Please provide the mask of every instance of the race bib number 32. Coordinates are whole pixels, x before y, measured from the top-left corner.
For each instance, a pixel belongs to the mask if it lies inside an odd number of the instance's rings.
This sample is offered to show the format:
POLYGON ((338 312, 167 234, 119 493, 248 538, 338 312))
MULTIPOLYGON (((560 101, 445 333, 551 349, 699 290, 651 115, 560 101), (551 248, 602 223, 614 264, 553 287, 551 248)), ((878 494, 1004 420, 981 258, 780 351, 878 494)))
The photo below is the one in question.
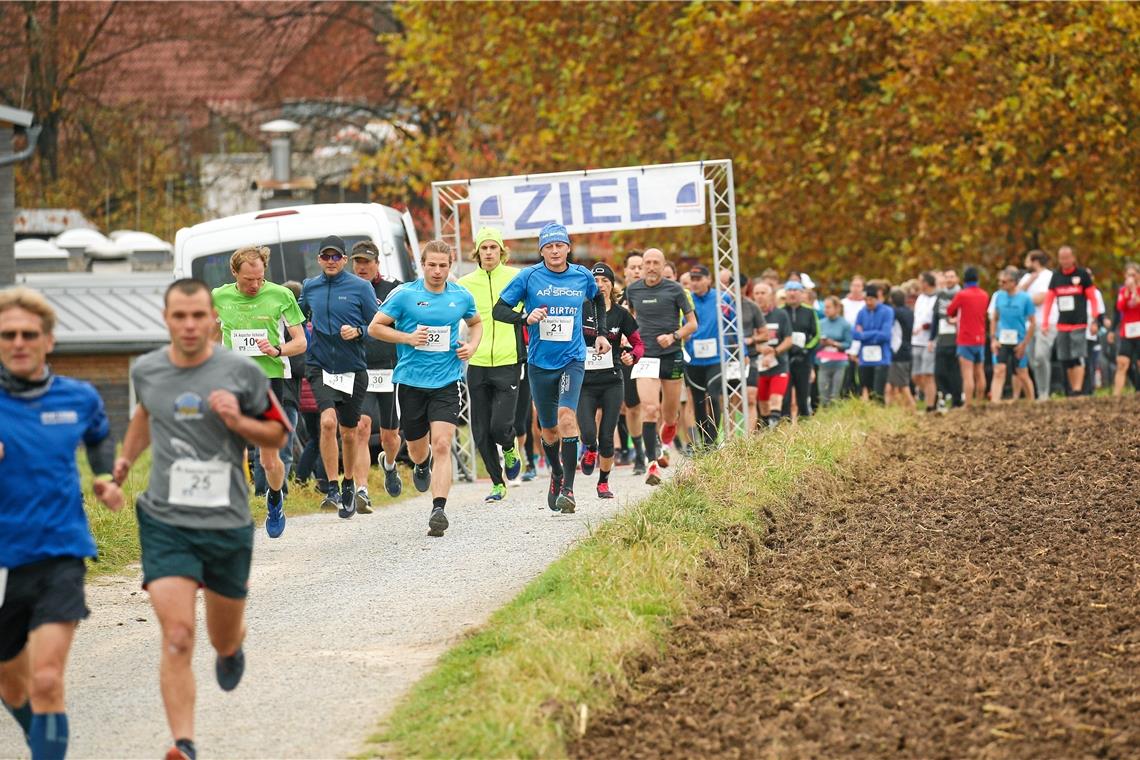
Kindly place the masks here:
POLYGON ((432 352, 445 352, 450 350, 451 336, 451 328, 449 325, 443 326, 429 326, 427 328, 427 344, 420 346, 416 346, 417 350, 432 352))
POLYGON ((177 459, 171 466, 169 477, 169 490, 168 501, 175 505, 202 508, 214 508, 229 506, 229 487, 230 465, 223 461, 201 461, 189 459, 177 459))
POLYGON ((573 317, 567 316, 548 316, 539 323, 539 333, 541 339, 556 342, 570 342, 573 332, 573 317))

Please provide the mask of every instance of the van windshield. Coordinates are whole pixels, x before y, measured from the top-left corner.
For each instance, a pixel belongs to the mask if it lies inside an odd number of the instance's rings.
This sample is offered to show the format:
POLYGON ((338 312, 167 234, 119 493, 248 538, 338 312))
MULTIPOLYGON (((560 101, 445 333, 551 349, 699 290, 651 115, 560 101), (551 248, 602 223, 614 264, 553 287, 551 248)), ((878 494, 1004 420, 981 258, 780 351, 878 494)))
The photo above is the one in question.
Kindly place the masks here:
MULTIPOLYGON (((320 269, 317 254, 322 237, 309 239, 289 241, 271 246, 269 280, 279 284, 289 280, 301 281, 320 274, 320 269)), ((230 260, 233 250, 196 256, 191 262, 191 276, 205 281, 212 289, 234 280, 230 270, 230 260)), ((410 259, 405 255, 397 255, 401 271, 391 272, 383 271, 386 257, 381 257, 382 272, 385 277, 407 281, 415 278, 414 271, 409 269, 410 259)), ((369 239, 367 235, 348 235, 342 237, 348 251, 358 241, 369 239)), ((407 240, 400 241, 407 251, 407 240)), ((351 261, 347 265, 351 272, 351 261)))

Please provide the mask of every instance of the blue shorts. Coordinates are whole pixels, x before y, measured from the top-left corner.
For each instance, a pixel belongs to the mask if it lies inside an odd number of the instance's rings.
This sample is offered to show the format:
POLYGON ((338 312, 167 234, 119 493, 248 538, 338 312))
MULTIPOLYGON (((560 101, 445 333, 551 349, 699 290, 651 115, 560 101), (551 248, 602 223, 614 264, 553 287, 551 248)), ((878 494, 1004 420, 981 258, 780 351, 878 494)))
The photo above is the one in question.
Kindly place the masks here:
POLYGON ((576 412, 585 370, 583 361, 572 361, 561 369, 549 370, 528 364, 528 372, 532 398, 536 409, 540 428, 556 428, 558 424, 558 408, 566 408, 576 412))
POLYGON ((967 360, 974 363, 980 363, 984 362, 984 346, 980 345, 976 346, 966 346, 960 345, 956 347, 956 354, 958 358, 967 360))

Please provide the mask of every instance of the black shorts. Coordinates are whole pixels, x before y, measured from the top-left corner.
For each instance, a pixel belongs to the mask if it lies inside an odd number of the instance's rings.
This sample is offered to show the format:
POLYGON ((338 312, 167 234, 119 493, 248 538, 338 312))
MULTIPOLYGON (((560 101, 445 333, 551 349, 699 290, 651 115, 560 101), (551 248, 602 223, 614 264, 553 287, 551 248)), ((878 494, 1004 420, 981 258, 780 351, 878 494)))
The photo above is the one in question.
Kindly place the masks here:
POLYGON ((323 380, 323 369, 310 365, 307 369, 307 377, 320 412, 330 409, 335 409, 339 425, 346 428, 355 428, 359 422, 362 406, 367 392, 368 378, 366 370, 355 371, 354 375, 353 392, 349 394, 326 386, 323 380))
POLYGON ((416 441, 428 435, 431 422, 445 422, 458 426, 461 406, 459 385, 457 381, 439 388, 427 389, 402 384, 398 384, 396 389, 400 427, 407 441, 416 441))
POLYGON ((637 385, 636 381, 631 378, 632 366, 626 366, 623 364, 621 368, 624 386, 624 403, 627 408, 634 408, 640 405, 640 398, 638 394, 637 385))
POLYGON ((18 656, 25 647, 29 633, 43 624, 76 622, 88 618, 89 612, 85 602, 84 583, 86 568, 84 559, 75 557, 58 557, 11 568, 8 574, 6 589, 0 611, 0 662, 6 662, 18 656))
POLYGON ((1118 356, 1126 358, 1132 361, 1140 360, 1140 338, 1135 338, 1131 339, 1123 338, 1119 341, 1118 356))
POLYGON ((202 587, 228 598, 243 599, 247 596, 253 545, 253 524, 238 528, 214 529, 197 529, 171 525, 155 518, 136 505, 143 575, 143 587, 156 580, 169 577, 184 577, 195 581, 202 587))
POLYGON ((361 414, 368 417, 374 422, 378 422, 381 429, 398 430, 398 422, 396 396, 394 392, 367 392, 362 403, 361 414))
POLYGON ((673 353, 667 354, 657 357, 646 357, 659 359, 659 368, 658 379, 663 380, 679 380, 683 378, 684 374, 684 362, 682 353, 679 351, 673 353))

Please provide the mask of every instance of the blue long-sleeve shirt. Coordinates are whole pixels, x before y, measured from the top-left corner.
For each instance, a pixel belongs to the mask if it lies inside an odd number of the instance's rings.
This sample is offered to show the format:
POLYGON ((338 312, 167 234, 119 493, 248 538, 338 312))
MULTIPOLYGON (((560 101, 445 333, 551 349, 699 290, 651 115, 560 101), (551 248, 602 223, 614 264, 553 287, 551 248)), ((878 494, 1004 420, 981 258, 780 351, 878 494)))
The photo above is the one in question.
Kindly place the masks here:
POLYGON ((308 350, 307 359, 321 369, 331 373, 341 373, 365 370, 367 366, 363 336, 378 309, 376 294, 371 283, 346 270, 330 278, 323 273, 304 281, 299 305, 306 317, 311 320, 313 328, 308 350), (343 324, 359 329, 362 336, 346 342, 339 334, 343 324))
POLYGON ((892 358, 891 344, 892 330, 895 319, 893 308, 884 304, 880 304, 873 310, 864 307, 857 316, 852 339, 860 341, 860 364, 868 366, 890 365, 892 358))
POLYGON ((833 351, 844 352, 849 349, 852 342, 852 327, 843 316, 839 315, 835 319, 823 318, 819 319, 819 328, 821 344, 821 351, 833 351), (822 347, 822 339, 829 339, 835 341, 839 344, 838 348, 822 347))

